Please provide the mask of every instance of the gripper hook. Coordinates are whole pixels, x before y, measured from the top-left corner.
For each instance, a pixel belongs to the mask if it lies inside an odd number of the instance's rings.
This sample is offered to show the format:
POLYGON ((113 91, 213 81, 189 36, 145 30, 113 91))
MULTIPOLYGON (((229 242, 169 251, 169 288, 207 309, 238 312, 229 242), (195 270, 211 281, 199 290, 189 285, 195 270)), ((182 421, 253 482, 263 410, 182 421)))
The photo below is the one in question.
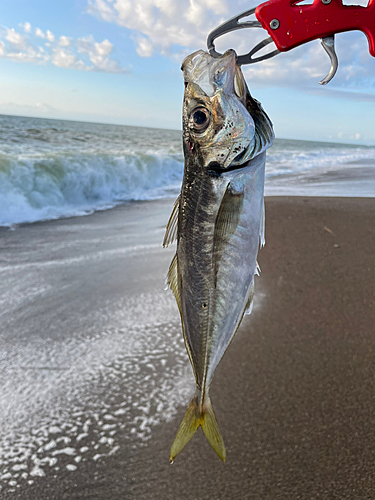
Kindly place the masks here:
POLYGON ((336 74, 338 67, 338 60, 337 55, 335 51, 334 44, 334 35, 330 35, 321 39, 321 43, 323 47, 329 56, 331 63, 331 67, 329 72, 326 77, 321 80, 318 84, 324 85, 328 84, 336 74))

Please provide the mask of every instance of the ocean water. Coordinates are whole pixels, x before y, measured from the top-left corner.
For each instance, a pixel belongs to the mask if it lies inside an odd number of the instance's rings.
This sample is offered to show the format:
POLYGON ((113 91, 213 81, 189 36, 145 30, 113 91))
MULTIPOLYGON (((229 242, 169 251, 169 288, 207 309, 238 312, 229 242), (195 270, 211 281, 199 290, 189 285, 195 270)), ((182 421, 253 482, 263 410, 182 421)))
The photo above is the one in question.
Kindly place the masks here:
MULTIPOLYGON (((23 222, 30 222, 91 213, 96 210, 104 210, 129 200, 148 200, 176 196, 179 190, 183 172, 183 158, 181 142, 181 132, 168 130, 8 116, 1 115, 0 120, 0 226, 10 226, 23 222)), ((375 147, 317 142, 276 139, 274 146, 268 153, 266 172, 266 195, 298 195, 375 196, 375 147)))

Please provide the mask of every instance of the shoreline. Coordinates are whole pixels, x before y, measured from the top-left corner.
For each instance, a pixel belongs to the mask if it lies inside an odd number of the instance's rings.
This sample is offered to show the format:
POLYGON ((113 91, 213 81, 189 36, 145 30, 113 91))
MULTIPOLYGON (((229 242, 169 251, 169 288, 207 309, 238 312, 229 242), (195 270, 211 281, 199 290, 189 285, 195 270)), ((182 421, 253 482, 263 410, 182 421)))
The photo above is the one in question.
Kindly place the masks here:
MULTIPOLYGON (((127 208, 138 207, 146 207, 150 204, 156 204, 156 206, 168 206, 171 202, 173 204, 177 196, 166 197, 147 200, 125 200, 109 208, 95 209, 86 214, 72 215, 64 215, 50 219, 44 219, 27 222, 18 222, 7 225, 0 225, 0 236, 2 231, 13 231, 20 228, 24 228, 52 223, 68 221, 78 221, 83 218, 94 217, 103 212, 112 212, 118 210, 122 211, 127 208)), ((264 195, 265 201, 269 200, 294 199, 311 199, 364 200, 370 200, 375 199, 375 192, 373 196, 368 195, 358 196, 354 194, 345 196, 325 194, 283 194, 283 186, 273 186, 271 189, 281 190, 279 193, 264 195)), ((308 189, 305 191, 308 193, 308 189)))
MULTIPOLYGON (((101 460, 82 462, 74 472, 61 470, 35 480, 33 485, 24 485, 12 493, 5 493, 4 500, 121 499, 235 499, 296 500, 300 498, 369 499, 375 496, 375 448, 373 398, 375 387, 375 274, 373 250, 375 246, 375 198, 281 197, 266 197, 266 245, 258 254, 262 272, 255 284, 255 303, 253 313, 246 317, 215 373, 211 389, 211 399, 227 449, 227 462, 223 465, 210 448, 202 432, 197 433, 171 466, 167 463, 169 450, 185 411, 190 395, 186 392, 179 403, 177 413, 154 427, 147 443, 133 450, 128 447, 125 435, 118 431, 120 448, 116 453, 101 460)), ((88 226, 102 238, 97 251, 114 250, 108 242, 129 224, 129 235, 141 223, 144 233, 137 244, 159 244, 174 200, 166 199, 150 202, 135 202, 130 211, 123 205, 87 216, 24 225, 19 231, 0 231, 0 237, 6 238, 10 247, 52 238, 57 243, 62 236, 67 245, 64 256, 55 254, 53 258, 72 258, 69 246, 73 233, 84 235, 88 226)), ((142 295, 151 285, 157 288, 173 252, 160 249, 138 264, 147 280, 134 277, 134 284, 142 295)), ((106 273, 99 284, 100 300, 108 300, 115 274, 120 272, 118 261, 98 261, 94 262, 97 276, 106 273)), ((177 336, 182 336, 171 294, 166 291, 168 304, 166 315, 172 314, 177 336)), ((91 306, 90 297, 77 297, 81 308, 91 306)), ((137 263, 125 254, 122 266, 132 266, 137 263)), ((76 321, 82 320, 82 310, 77 306, 76 321)), ((161 364, 157 369, 158 377, 166 373, 161 364)), ((191 385, 192 374, 190 369, 185 376, 191 385)))

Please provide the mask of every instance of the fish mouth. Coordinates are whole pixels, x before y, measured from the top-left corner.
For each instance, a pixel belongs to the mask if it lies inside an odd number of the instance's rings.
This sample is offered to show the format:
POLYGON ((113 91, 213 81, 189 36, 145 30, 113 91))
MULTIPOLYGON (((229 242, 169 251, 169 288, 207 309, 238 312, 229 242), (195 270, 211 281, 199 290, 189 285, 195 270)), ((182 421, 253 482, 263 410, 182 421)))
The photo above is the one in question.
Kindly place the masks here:
POLYGON ((230 172, 233 171, 240 170, 250 165, 251 159, 248 160, 242 164, 236 164, 234 165, 232 164, 227 167, 226 168, 221 166, 218 162, 212 162, 208 165, 207 170, 208 174, 213 177, 219 177, 224 173, 230 172))
POLYGON ((250 143, 245 149, 234 158, 228 167, 223 167, 220 163, 216 161, 212 161, 207 165, 207 169, 208 173, 212 176, 219 177, 224 173, 242 169, 248 166, 252 158, 249 159, 249 149, 252 145, 250 143), (241 163, 241 160, 244 160, 246 157, 246 160, 241 163))
POLYGON ((251 158, 242 163, 238 163, 245 157, 248 149, 247 147, 245 150, 235 157, 231 164, 227 167, 223 167, 219 162, 215 161, 210 162, 207 167, 207 170, 210 176, 219 177, 224 173, 242 169, 248 166, 251 162, 251 158))

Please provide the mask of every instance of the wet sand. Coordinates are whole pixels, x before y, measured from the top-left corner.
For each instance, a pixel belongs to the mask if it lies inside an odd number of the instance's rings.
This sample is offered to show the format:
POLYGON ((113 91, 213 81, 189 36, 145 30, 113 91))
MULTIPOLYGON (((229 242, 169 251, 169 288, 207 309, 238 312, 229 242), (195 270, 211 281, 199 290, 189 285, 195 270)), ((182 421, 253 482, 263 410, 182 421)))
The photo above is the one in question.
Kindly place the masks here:
MULTIPOLYGON (((251 316, 246 317, 233 342, 216 371, 211 390, 211 397, 227 450, 227 461, 224 465, 212 451, 200 429, 171 467, 168 462, 169 449, 186 408, 179 399, 178 412, 168 422, 162 421, 153 427, 150 439, 141 446, 129 447, 120 427, 117 434, 119 448, 113 455, 81 463, 75 472, 61 468, 54 476, 49 474, 0 497, 36 500, 85 499, 200 499, 204 500, 239 499, 285 500, 310 499, 373 499, 375 495, 375 239, 375 199, 341 198, 283 198, 266 199, 266 246, 258 255, 263 274, 256 281, 255 307, 251 316)), ((107 225, 107 234, 111 234, 111 221, 127 214, 120 208, 90 217, 93 224, 99 219, 107 225)), ((147 266, 155 276, 164 273, 170 254, 163 257, 148 256, 147 266)), ((158 216, 164 211, 167 218, 170 204, 164 201, 152 203, 158 216)), ((163 377, 163 365, 157 365, 157 372, 163 377)), ((182 400, 189 400, 188 394, 184 393, 182 400)))

